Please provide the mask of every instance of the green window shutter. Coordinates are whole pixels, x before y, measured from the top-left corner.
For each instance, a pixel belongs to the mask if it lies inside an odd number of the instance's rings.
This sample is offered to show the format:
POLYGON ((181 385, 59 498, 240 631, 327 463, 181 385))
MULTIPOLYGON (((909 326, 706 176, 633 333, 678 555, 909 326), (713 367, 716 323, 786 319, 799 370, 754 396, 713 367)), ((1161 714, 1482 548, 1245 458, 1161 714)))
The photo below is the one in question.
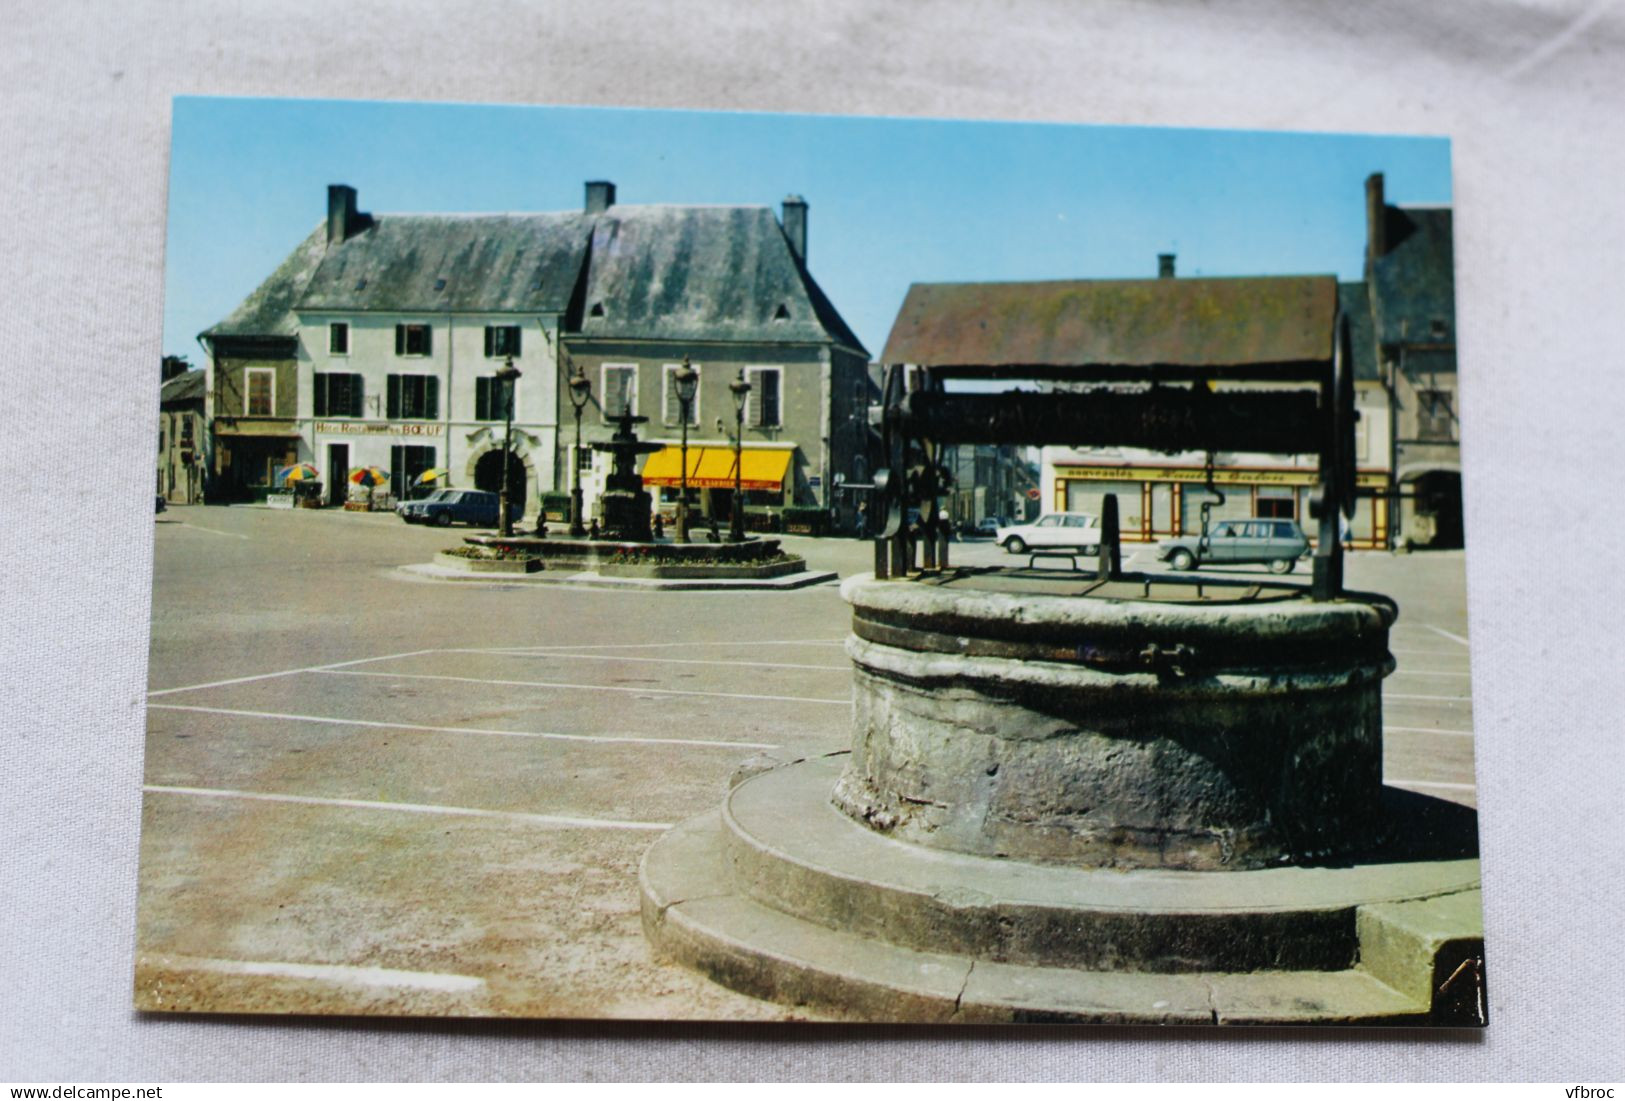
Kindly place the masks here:
POLYGON ((388 376, 387 403, 387 418, 392 419, 398 419, 401 414, 401 376, 392 374, 388 376))
POLYGON ((363 375, 353 373, 350 377, 350 404, 347 415, 358 417, 363 416, 363 375))
POLYGON ((314 377, 314 389, 313 393, 314 405, 313 415, 319 418, 327 415, 327 386, 328 376, 317 373, 314 377))
POLYGON ((423 336, 423 342, 422 353, 426 356, 432 354, 432 335, 433 329, 432 325, 425 325, 422 330, 423 336))
POLYGON ((521 326, 513 326, 509 328, 509 351, 516 357, 520 356, 521 352, 521 326))
POLYGON ((490 419, 490 386, 491 380, 487 378, 477 378, 476 383, 476 391, 475 398, 476 404, 475 417, 476 421, 485 421, 490 419))
POLYGON ((395 328, 395 355, 400 356, 405 354, 405 326, 402 324, 397 324, 395 328))
POLYGON ((437 376, 428 376, 425 384, 426 388, 425 407, 423 415, 426 419, 438 419, 438 386, 439 380, 437 376))
POLYGON ((486 326, 484 330, 484 355, 488 358, 492 356, 493 352, 495 332, 494 327, 490 326, 486 326))

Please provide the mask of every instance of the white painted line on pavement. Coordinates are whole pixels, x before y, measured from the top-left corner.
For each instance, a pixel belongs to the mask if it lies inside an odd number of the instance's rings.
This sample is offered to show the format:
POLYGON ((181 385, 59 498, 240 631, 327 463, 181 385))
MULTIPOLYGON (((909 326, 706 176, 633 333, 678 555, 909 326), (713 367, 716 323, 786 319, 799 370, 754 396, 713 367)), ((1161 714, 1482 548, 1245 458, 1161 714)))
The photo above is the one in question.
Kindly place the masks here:
POLYGON ((1443 671, 1396 669, 1393 675, 1423 676, 1452 677, 1466 678, 1470 677, 1470 673, 1462 671, 1443 671))
POLYGON ((246 540, 250 537, 244 534, 222 531, 197 525, 184 521, 178 521, 179 525, 194 530, 224 536, 233 537, 246 540))
POLYGON ((1430 624, 1421 624, 1421 626, 1435 633, 1458 643, 1465 648, 1470 646, 1468 639, 1430 624))
POLYGON ((1433 649, 1423 649, 1389 646, 1390 653, 1420 656, 1445 657, 1467 659, 1469 655, 1454 649, 1449 651, 1433 649))
POLYGON ((746 742, 630 736, 589 735, 438 726, 244 710, 168 704, 151 704, 148 708, 276 720, 387 729, 398 729, 440 733, 470 734, 571 741, 736 749, 777 749, 777 744, 746 742))
POLYGON ((1470 697, 1458 696, 1442 696, 1390 693, 1384 692, 1382 699, 1387 700, 1399 700, 1462 703, 1471 703, 1470 697))
POLYGON ((839 699, 689 690, 641 686, 637 687, 489 679, 433 674, 410 674, 330 668, 322 668, 311 671, 338 676, 358 676, 403 679, 420 679, 514 687, 533 687, 555 689, 701 697, 780 702, 828 704, 850 706, 851 698, 839 699))
POLYGON ((149 698, 158 696, 234 685, 275 678, 343 668, 349 666, 379 661, 398 659, 435 653, 434 649, 416 651, 317 666, 307 667, 191 685, 151 691, 147 694, 149 698))
POLYGON ((1475 736, 1473 731, 1446 730, 1435 728, 1423 728, 1404 726, 1390 726, 1384 725, 1383 732, 1395 732, 1433 734, 1466 737, 1471 738, 1475 736))
POLYGON ((846 639, 768 640, 741 639, 729 641, 696 641, 649 643, 564 644, 553 646, 537 646, 490 648, 482 648, 480 652, 501 653, 527 653, 560 650, 647 649, 664 648, 689 648, 703 646, 747 648, 757 646, 845 646, 846 639))
MULTIPOLYGON (((610 654, 586 654, 580 653, 504 651, 490 656, 583 660, 614 661, 667 664, 741 667, 825 671, 850 673, 852 669, 851 663, 840 665, 817 665, 759 661, 717 660, 646 657, 610 654)), ((485 651, 456 649, 439 651, 443 653, 490 653, 485 651)))
POLYGON ((1476 784, 1428 781, 1413 779, 1399 779, 1384 777, 1384 783, 1388 785, 1433 788, 1449 790, 1476 791, 1476 784))
POLYGON ((670 823, 647 822, 562 816, 439 805, 399 803, 380 801, 304 796, 225 789, 210 789, 163 785, 143 785, 142 790, 149 793, 174 794, 356 809, 389 810, 410 813, 491 818, 540 825, 570 828, 599 828, 662 831, 672 828, 670 823))
POLYGON ((250 961, 193 957, 164 957, 143 961, 146 965, 187 970, 202 970, 216 973, 312 980, 369 987, 408 988, 453 993, 474 991, 485 987, 485 980, 477 977, 453 974, 343 965, 312 964, 272 961, 250 961))

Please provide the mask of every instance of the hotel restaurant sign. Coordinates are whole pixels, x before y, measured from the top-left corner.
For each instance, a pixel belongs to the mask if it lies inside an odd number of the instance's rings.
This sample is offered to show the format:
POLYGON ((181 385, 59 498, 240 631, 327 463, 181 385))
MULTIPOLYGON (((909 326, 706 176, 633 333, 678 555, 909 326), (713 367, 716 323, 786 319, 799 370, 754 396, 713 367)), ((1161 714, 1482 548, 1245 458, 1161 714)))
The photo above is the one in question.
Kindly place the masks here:
POLYGON ((317 433, 328 434, 412 436, 430 437, 442 435, 443 425, 438 423, 409 423, 330 421, 316 421, 313 428, 317 433))

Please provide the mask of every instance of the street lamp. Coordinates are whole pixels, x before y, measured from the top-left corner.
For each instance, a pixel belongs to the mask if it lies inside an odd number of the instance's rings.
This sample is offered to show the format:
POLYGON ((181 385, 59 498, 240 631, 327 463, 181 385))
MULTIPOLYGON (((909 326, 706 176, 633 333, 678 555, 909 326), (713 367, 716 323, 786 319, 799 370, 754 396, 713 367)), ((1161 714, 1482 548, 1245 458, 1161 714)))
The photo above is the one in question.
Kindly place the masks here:
POLYGON ((687 450, 689 411, 697 389, 698 373, 691 367, 689 358, 685 355, 682 366, 672 375, 680 405, 680 414, 682 437, 680 456, 681 462, 680 499, 678 504, 676 542, 688 543, 688 507, 687 450))
POLYGON ((501 382, 504 394, 504 411, 505 427, 502 475, 499 496, 499 530, 502 537, 511 537, 513 533, 510 498, 511 464, 512 460, 511 441, 515 383, 521 376, 521 372, 514 366, 511 354, 506 357, 504 365, 495 371, 494 377, 501 382))
POLYGON ((583 503, 580 479, 581 463, 581 419, 584 408, 590 396, 591 386, 583 368, 578 364, 568 384, 569 396, 574 411, 575 425, 575 447, 573 455, 574 474, 571 497, 570 534, 572 538, 584 538, 587 532, 583 522, 583 503))
POLYGON ((751 387, 742 368, 737 378, 729 384, 736 410, 735 459, 735 485, 730 530, 730 540, 735 543, 744 541, 744 503, 742 497, 742 433, 744 412, 751 387))

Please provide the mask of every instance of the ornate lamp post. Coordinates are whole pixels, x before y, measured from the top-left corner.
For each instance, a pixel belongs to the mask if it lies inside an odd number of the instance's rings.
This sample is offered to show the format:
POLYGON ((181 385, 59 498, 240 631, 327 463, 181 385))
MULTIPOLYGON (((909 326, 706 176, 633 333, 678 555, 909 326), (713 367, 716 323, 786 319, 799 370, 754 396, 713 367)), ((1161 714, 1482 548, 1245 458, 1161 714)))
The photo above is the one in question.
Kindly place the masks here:
POLYGON ((504 436, 502 478, 499 495, 499 530, 502 537, 511 537, 513 533, 510 497, 511 465, 512 458, 511 445, 511 435, 514 405, 515 384, 522 374, 513 364, 513 358, 509 354, 501 368, 496 370, 493 376, 503 384, 505 432, 504 436))
POLYGON ((573 482, 571 493, 570 534, 572 538, 584 538, 587 532, 583 522, 583 502, 580 477, 581 465, 581 419, 584 407, 590 396, 591 386, 581 365, 576 365, 575 370, 568 383, 569 397, 574 410, 575 426, 575 446, 572 458, 573 472, 573 482))
POLYGON ((737 378, 729 384, 736 410, 735 457, 735 483, 730 530, 730 541, 741 543, 744 539, 744 504, 742 496, 742 433, 744 412, 751 387, 742 368, 737 378))
POLYGON ((695 395, 699 374, 691 367, 689 358, 685 356, 681 367, 674 373, 673 378, 679 401, 682 438, 680 457, 681 461, 680 494, 677 515, 677 527, 676 542, 688 543, 688 487, 686 455, 691 404, 695 395))

